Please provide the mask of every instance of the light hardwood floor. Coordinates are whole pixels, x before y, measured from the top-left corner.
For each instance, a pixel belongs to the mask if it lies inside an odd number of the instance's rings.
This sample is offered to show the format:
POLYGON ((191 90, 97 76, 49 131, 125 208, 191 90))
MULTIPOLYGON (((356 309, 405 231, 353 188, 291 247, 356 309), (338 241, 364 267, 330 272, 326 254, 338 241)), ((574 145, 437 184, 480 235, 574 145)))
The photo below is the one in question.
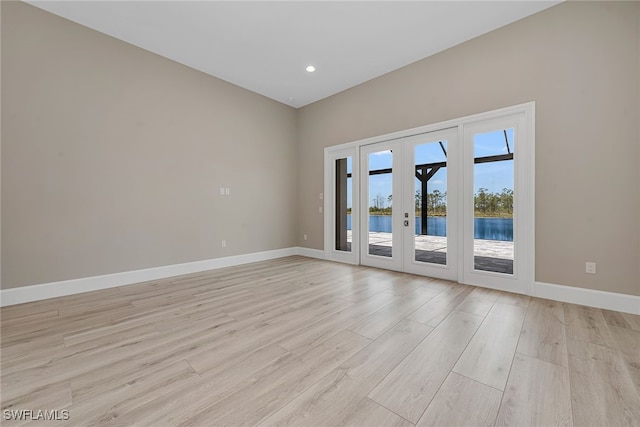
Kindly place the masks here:
MULTIPOLYGON (((1 401, 3 410, 67 410, 71 419, 50 424, 82 426, 176 425, 231 426, 241 425, 358 426, 572 426, 640 426, 640 317, 620 313, 516 295, 417 276, 297 257, 270 261, 15 306, 1 308, 1 401)), ((2 425, 20 425, 29 423, 12 421, 2 425)))

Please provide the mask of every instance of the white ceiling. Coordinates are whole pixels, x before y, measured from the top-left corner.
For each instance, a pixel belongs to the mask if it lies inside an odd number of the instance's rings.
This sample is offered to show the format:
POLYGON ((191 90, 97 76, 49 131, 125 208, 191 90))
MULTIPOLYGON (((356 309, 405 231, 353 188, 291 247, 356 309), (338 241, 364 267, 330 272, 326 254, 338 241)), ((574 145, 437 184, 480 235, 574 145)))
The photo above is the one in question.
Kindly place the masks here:
POLYGON ((278 101, 297 108, 329 96, 555 5, 560 1, 267 1, 42 1, 28 3, 86 26, 278 101), (315 73, 306 72, 305 67, 311 64, 317 68, 315 73))

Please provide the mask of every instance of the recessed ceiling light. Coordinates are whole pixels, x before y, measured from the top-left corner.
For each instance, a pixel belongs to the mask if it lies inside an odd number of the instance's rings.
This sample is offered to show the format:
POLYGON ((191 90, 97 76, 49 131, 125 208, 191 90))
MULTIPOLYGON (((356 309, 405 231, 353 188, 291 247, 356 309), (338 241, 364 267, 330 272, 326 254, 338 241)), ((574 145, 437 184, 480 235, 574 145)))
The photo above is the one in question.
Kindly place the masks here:
POLYGON ((310 65, 306 67, 306 71, 310 73, 314 72, 317 69, 314 66, 310 65))

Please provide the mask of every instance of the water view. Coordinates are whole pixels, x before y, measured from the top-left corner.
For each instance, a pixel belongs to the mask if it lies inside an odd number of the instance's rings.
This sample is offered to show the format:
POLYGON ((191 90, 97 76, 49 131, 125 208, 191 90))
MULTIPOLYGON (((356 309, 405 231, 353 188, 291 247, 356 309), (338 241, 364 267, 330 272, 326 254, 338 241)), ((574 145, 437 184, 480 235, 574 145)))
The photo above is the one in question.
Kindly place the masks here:
MULTIPOLYGON (((504 241, 513 241, 513 218, 474 218, 474 238, 478 239, 504 241)), ((392 217, 389 215, 371 215, 369 231, 380 232, 391 232, 392 228, 392 217)), ((427 235, 438 236, 446 236, 446 217, 428 217, 427 222, 427 235)), ((416 216, 416 235, 420 234, 421 230, 421 218, 416 216)), ((347 229, 351 231, 351 215, 347 215, 347 229)))

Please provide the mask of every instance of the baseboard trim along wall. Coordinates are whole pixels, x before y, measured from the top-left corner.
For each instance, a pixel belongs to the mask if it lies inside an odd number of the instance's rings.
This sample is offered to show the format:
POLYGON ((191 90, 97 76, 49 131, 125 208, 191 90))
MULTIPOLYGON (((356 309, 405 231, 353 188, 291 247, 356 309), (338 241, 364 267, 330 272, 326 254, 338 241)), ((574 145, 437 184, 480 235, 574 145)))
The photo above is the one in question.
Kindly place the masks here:
POLYGON ((532 296, 548 299, 593 307, 640 315, 640 296, 629 295, 589 289, 540 282, 536 282, 534 288, 534 295, 532 296))
POLYGON ((297 250, 298 250, 297 254, 301 256, 303 256, 311 258, 322 259, 326 259, 324 250, 320 250, 302 247, 298 247, 297 250))
POLYGON ((34 285, 15 288, 3 289, 0 293, 0 306, 6 306, 47 299, 144 282, 154 280, 245 264, 290 256, 299 254, 299 247, 286 248, 227 257, 131 271, 83 278, 34 285))
MULTIPOLYGON (((325 259, 324 251, 301 247, 287 248, 207 260, 91 277, 0 290, 0 306, 6 306, 76 294, 115 287, 124 286, 154 280, 262 261, 296 255, 319 259, 325 259)), ((535 282, 533 296, 548 299, 640 315, 640 296, 629 295, 540 282, 535 282)))

